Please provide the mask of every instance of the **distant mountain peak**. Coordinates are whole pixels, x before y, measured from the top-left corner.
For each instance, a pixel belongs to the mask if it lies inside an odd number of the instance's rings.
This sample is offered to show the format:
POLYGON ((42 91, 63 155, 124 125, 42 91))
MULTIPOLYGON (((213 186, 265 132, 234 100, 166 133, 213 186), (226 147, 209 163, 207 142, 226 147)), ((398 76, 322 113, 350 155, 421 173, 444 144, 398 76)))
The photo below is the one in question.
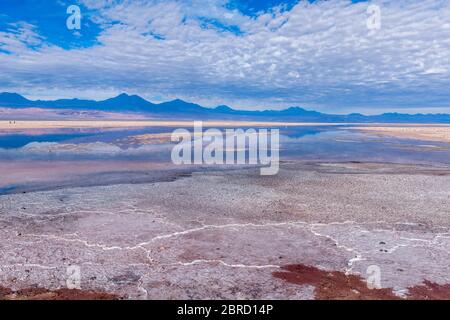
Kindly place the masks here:
POLYGON ((25 99, 27 98, 25 98, 21 95, 17 93, 6 92, 2 92, 1 94, 0 92, 0 96, 3 97, 18 98, 25 99))
POLYGON ((146 100, 141 97, 137 95, 130 95, 126 93, 122 93, 113 98, 108 99, 108 100, 115 99, 137 99, 146 100))
POLYGON ((222 112, 233 112, 234 110, 228 106, 224 105, 221 105, 217 106, 214 110, 222 112))
POLYGON ((284 110, 297 111, 307 111, 307 110, 301 107, 297 106, 292 106, 294 107, 288 107, 290 108, 284 110))
POLYGON ((7 92, 2 92, 1 94, 0 92, 0 96, 17 96, 24 97, 22 96, 21 95, 17 93, 7 92))
POLYGON ((187 102, 181 99, 175 99, 175 100, 164 102, 158 105, 161 109, 161 111, 171 112, 169 111, 178 112, 201 112, 209 110, 209 109, 203 107, 197 104, 193 103, 187 102))
POLYGON ((98 103, 105 108, 109 108, 110 110, 131 111, 150 111, 154 104, 137 95, 130 95, 126 93, 122 93, 117 96, 109 99, 107 99, 98 103))
POLYGON ((8 103, 15 104, 26 103, 30 102, 30 101, 21 95, 16 93, 4 92, 2 93, 0 93, 0 101, 3 103, 8 103))
POLYGON ((164 103, 162 104, 169 104, 186 105, 194 105, 194 103, 191 103, 178 98, 164 103))

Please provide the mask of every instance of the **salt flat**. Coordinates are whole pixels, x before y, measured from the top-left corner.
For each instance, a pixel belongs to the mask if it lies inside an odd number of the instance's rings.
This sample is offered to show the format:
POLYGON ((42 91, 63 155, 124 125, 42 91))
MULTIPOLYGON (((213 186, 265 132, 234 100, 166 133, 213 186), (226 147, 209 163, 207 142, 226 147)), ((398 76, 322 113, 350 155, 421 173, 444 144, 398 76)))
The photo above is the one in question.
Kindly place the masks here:
MULTIPOLYGON (((124 298, 161 299, 221 298, 230 299, 311 299, 324 297, 317 284, 287 282, 281 271, 288 265, 302 265, 367 278, 369 266, 379 266, 382 287, 392 288, 396 296, 405 296, 411 287, 420 285, 426 280, 439 286, 449 284, 450 238, 450 172, 448 167, 440 167, 375 163, 326 163, 293 161, 282 165, 280 173, 273 177, 261 177, 256 169, 195 173, 189 177, 181 177, 173 181, 63 189, 1 196, 0 225, 0 286, 17 290, 36 286, 51 289, 64 288, 67 277, 67 267, 75 265, 81 269, 81 289, 112 293, 124 298)), ((328 278, 329 287, 334 289, 338 285, 328 278)), ((333 290, 324 296, 336 298, 333 290)))
POLYGON ((397 125, 395 126, 364 126, 357 128, 365 132, 385 136, 390 136, 394 137, 403 138, 423 140, 433 141, 448 142, 450 141, 450 125, 422 125, 401 126, 397 125))

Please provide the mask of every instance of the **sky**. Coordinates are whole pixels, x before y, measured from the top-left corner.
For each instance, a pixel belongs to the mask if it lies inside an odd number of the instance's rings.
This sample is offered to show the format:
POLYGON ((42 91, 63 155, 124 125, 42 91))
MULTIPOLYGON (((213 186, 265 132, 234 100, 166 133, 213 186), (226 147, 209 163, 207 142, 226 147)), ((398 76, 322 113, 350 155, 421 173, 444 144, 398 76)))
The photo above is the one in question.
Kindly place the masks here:
POLYGON ((210 107, 225 104, 237 109, 280 109, 296 106, 332 113, 358 112, 371 114, 394 111, 432 113, 450 111, 450 0, 381 0, 377 1, 335 0, 324 1, 284 0, 0 0, 0 91, 16 92, 33 99, 84 98, 99 100, 122 93, 137 94, 153 102, 167 101, 178 98, 210 107), (72 5, 77 5, 81 12, 80 29, 68 29, 67 20, 74 21, 66 10, 72 5))

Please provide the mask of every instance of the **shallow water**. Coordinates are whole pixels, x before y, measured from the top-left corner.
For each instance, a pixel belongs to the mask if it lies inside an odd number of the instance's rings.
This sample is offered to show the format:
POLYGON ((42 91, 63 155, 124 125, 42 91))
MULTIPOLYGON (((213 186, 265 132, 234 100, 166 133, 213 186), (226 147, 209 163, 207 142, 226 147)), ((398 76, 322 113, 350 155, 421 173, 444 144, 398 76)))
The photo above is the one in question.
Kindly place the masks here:
POLYGON ((47 134, 32 135, 26 134, 16 134, 0 135, 0 148, 7 149, 11 149, 20 148, 30 143, 35 142, 58 142, 69 141, 81 137, 85 137, 91 135, 91 134, 71 132, 72 133, 65 133, 55 134, 51 133, 47 134))
MULTIPOLYGON (((151 163, 164 164, 167 175, 173 175, 174 170, 194 170, 173 165, 170 156, 174 144, 170 140, 170 134, 175 129, 164 127, 105 130, 101 129, 75 130, 70 129, 29 131, 18 133, 0 133, 0 173, 8 176, 0 182, 0 194, 4 194, 26 190, 37 190, 56 187, 78 186, 117 183, 135 183, 153 181, 152 176, 164 176, 159 168, 157 173, 151 163), (142 178, 143 173, 149 177, 142 178)), ((280 128, 280 160, 298 160, 382 162, 417 164, 430 164, 442 166, 450 166, 450 144, 437 142, 381 137, 364 133, 348 126, 312 126, 310 127, 288 127, 280 128)))
MULTIPOLYGON (((170 152, 173 145, 170 141, 170 134, 174 128, 160 127, 125 130, 96 130, 88 132, 78 130, 64 129, 48 133, 44 130, 35 133, 31 132, 18 134, 10 134, 0 133, 0 160, 29 159, 51 160, 62 159, 66 160, 75 159, 96 159, 100 160, 105 159, 170 161, 170 152), (137 140, 132 137, 144 135, 164 134, 168 134, 162 139, 137 140)), ((420 163, 450 163, 450 143, 444 143, 405 139, 388 138, 362 133, 347 126, 313 126, 309 127, 296 127, 280 128, 280 153, 281 159, 338 159, 342 161, 384 161, 420 163)))

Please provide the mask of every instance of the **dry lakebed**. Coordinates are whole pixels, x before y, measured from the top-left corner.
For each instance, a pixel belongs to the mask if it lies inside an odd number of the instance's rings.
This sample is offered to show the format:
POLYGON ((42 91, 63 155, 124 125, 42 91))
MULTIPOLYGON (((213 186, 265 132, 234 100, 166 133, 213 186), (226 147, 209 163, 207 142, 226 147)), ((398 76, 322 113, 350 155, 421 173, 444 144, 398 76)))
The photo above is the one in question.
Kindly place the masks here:
POLYGON ((2 299, 39 298, 59 299, 68 296, 86 298, 149 299, 363 299, 450 298, 450 172, 448 167, 381 163, 284 161, 278 176, 260 177, 257 169, 247 169, 192 173, 173 180, 149 183, 80 187, 2 195, 0 210, 0 286, 2 299), (66 287, 68 272, 74 266, 80 271, 80 290, 60 291, 66 287), (369 290, 366 283, 375 270, 379 273, 378 286, 369 290))

